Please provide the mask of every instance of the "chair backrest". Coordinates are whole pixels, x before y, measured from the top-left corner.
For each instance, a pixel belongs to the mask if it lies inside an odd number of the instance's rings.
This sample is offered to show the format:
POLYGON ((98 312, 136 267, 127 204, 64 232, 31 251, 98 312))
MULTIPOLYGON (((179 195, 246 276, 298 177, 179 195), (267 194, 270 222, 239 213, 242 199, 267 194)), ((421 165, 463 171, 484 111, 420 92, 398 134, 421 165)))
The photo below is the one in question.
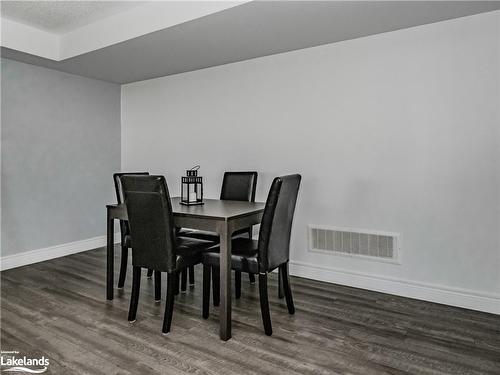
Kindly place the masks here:
MULTIPOLYGON (((121 179, 122 176, 131 175, 149 175, 149 172, 125 172, 121 173, 114 173, 113 178, 117 200, 117 203, 120 204, 124 201, 123 197, 123 193, 121 179)), ((130 229, 127 221, 120 220, 120 232, 121 230, 122 242, 125 235, 130 235, 130 229)))
POLYGON ((221 200, 227 200, 246 201, 255 202, 255 195, 258 172, 225 172, 222 185, 220 197, 221 200))
POLYGON ((121 178, 130 227, 133 265, 165 272, 173 272, 176 264, 176 257, 174 223, 170 198, 165 176, 148 176, 128 175, 121 178))
POLYGON ((274 178, 266 203, 261 224, 258 243, 259 253, 259 269, 263 272, 269 272, 289 260, 289 248, 292 224, 301 178, 300 174, 296 174, 274 178))
POLYGON ((118 173, 114 173, 113 176, 114 183, 116 195, 117 197, 117 203, 120 204, 124 202, 122 186, 121 182, 121 178, 122 176, 135 175, 149 175, 149 172, 122 172, 118 173))

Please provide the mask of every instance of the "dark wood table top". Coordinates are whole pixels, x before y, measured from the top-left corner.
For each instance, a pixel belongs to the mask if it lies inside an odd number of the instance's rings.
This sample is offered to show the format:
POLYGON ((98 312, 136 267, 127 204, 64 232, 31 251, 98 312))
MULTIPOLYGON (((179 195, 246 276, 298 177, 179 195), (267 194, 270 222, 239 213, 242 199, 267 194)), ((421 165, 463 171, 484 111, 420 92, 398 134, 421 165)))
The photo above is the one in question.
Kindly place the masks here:
MULTIPOLYGON (((253 202, 237 201, 213 199, 204 199, 204 204, 200 205, 188 206, 180 204, 180 197, 173 197, 171 200, 173 215, 178 216, 195 217, 222 220, 233 219, 237 218, 262 212, 264 209, 266 203, 258 202, 253 202)), ((108 205, 108 207, 125 208, 125 205, 108 205)))
POLYGON ((204 204, 202 205, 188 206, 180 204, 180 197, 171 198, 173 213, 177 216, 183 216, 198 217, 220 219, 232 219, 264 211, 265 203, 257 202, 233 201, 229 200, 209 199, 204 199, 204 204))

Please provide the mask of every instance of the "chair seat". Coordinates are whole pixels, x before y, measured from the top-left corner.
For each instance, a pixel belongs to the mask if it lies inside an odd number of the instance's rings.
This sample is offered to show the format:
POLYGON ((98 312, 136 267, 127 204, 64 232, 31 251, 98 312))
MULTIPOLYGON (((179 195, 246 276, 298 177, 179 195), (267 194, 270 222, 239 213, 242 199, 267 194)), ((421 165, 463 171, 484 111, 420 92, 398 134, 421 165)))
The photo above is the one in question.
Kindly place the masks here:
MULTIPOLYGON (((232 240, 232 262, 231 269, 255 274, 259 272, 258 261, 258 241, 246 238, 237 237, 232 240)), ((218 245, 210 248, 202 254, 202 264, 213 267, 220 267, 220 249, 218 245)))
MULTIPOLYGON (((220 243, 220 238, 218 234, 214 232, 197 230, 191 230, 183 228, 179 231, 177 235, 180 236, 199 239, 210 241, 216 243, 220 243)), ((233 233, 233 238, 244 235, 247 235, 248 231, 248 228, 244 228, 233 233)))
POLYGON ((199 239, 209 241, 216 243, 219 243, 219 236, 217 233, 208 231, 195 230, 191 230, 183 228, 182 228, 177 235, 183 237, 199 239))
POLYGON ((176 237, 176 247, 177 251, 176 266, 176 270, 180 270, 187 267, 200 263, 202 259, 202 252, 203 252, 214 245, 214 242, 203 240, 191 238, 183 237, 176 237))
MULTIPOLYGON (((216 242, 204 240, 177 236, 176 241, 177 256, 176 261, 176 270, 178 271, 184 268, 192 266, 197 264, 201 262, 202 258, 201 253, 214 246, 216 242)), ((127 234, 124 238, 124 243, 126 247, 131 247, 131 236, 127 234)))
POLYGON ((193 230, 184 228, 177 228, 176 231, 176 235, 179 236, 185 236, 192 232, 193 232, 193 230))

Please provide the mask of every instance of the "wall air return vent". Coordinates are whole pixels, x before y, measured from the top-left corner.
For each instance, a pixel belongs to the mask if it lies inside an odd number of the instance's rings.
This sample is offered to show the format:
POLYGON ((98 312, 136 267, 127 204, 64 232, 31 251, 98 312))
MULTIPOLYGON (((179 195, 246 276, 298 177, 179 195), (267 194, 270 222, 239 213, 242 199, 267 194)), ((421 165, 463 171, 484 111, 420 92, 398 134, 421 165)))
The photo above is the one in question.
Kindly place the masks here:
POLYGON ((400 264, 400 235, 397 233, 348 228, 332 227, 316 225, 311 225, 308 227, 309 241, 309 250, 319 252, 337 255, 363 258, 367 260, 371 260, 395 263, 400 264))

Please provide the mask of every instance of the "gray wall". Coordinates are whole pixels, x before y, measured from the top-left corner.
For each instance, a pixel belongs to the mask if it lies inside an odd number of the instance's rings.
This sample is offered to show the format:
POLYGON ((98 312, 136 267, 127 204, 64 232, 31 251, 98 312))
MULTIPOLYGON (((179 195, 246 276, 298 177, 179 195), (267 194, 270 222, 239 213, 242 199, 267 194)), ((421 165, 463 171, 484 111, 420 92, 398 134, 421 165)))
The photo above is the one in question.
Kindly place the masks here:
POLYGON ((2 122, 1 167, 1 242, 2 256, 105 235, 105 204, 114 201, 112 173, 120 170, 120 86, 5 59, 1 59, 1 118, 2 122))

